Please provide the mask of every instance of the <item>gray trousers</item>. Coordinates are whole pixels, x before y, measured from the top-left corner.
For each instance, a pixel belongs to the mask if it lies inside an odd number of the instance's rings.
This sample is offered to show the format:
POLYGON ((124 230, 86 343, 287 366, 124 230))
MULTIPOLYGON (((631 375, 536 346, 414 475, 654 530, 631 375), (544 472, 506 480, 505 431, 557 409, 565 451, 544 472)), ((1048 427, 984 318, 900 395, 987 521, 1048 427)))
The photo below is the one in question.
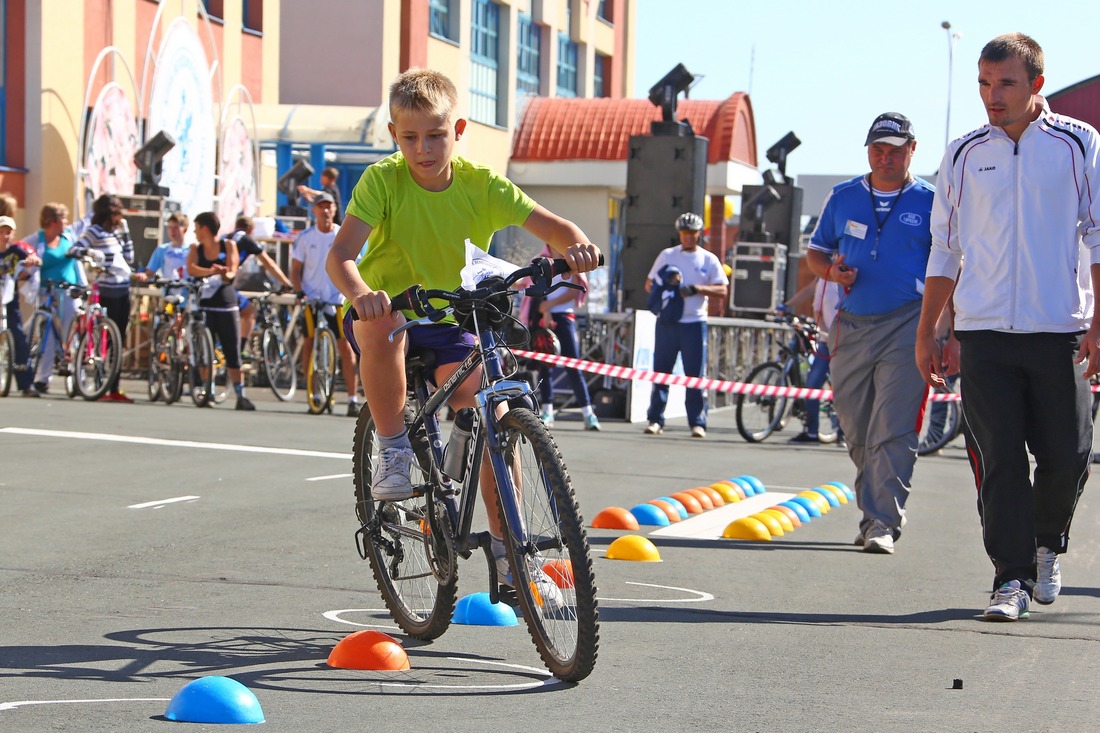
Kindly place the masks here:
POLYGON ((919 421, 926 397, 927 388, 916 366, 914 352, 921 302, 916 301, 889 313, 861 317, 841 310, 833 326, 836 346, 831 363, 834 402, 848 445, 849 455, 856 468, 855 491, 858 505, 863 512, 862 529, 875 519, 900 533, 916 457, 919 421))

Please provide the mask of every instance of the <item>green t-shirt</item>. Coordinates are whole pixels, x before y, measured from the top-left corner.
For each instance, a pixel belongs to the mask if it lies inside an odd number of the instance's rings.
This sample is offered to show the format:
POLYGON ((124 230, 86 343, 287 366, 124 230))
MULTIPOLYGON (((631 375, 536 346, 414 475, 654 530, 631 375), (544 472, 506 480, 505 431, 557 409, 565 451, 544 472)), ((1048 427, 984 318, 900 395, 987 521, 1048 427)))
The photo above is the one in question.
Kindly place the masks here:
POLYGON ((454 290, 461 285, 461 270, 465 264, 465 238, 487 251, 493 233, 509 225, 521 226, 535 208, 535 202, 510 181, 486 167, 456 156, 452 159, 453 181, 446 190, 439 192, 426 191, 413 180, 403 155, 399 152, 367 167, 354 189, 346 212, 372 226, 365 253, 359 262, 358 269, 365 283, 373 290, 383 290, 392 296, 415 284, 428 288, 454 290))

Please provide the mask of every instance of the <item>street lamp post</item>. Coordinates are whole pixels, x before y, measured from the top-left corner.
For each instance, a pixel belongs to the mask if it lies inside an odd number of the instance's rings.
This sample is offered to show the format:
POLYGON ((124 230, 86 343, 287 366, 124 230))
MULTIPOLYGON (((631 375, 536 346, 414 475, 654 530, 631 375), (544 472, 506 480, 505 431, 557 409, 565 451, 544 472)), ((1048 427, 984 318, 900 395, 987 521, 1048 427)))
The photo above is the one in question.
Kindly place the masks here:
POLYGON ((958 31, 952 32, 950 21, 944 21, 940 24, 947 34, 948 44, 948 74, 947 91, 946 114, 945 133, 944 148, 948 146, 950 131, 951 102, 952 92, 953 62, 953 53, 958 40, 962 37, 962 33, 958 31))

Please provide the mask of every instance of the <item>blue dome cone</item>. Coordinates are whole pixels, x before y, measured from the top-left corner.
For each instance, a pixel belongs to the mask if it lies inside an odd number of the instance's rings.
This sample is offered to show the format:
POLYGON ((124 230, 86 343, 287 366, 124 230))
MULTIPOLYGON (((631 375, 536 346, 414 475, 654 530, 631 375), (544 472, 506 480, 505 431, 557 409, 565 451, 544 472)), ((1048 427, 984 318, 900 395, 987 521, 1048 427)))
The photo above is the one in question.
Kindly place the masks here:
POLYGON ((849 501, 855 501, 856 497, 852 489, 842 482, 834 481, 824 482, 828 485, 834 486, 844 492, 849 501))
POLYGON ((504 603, 491 604, 488 592, 481 592, 466 595, 457 602, 453 616, 453 621, 458 624, 485 626, 515 626, 519 624, 514 608, 504 603))
POLYGON ((659 507, 649 504, 638 504, 630 509, 630 513, 634 515, 640 525, 658 526, 662 527, 671 525, 668 517, 659 507))
POLYGON ((254 724, 263 723, 265 719, 258 698, 246 687, 232 678, 217 676, 207 676, 189 682, 169 701, 165 714, 166 719, 181 722, 223 724, 254 724))
POLYGON ((817 518, 823 516, 820 507, 813 501, 804 497, 796 496, 789 500, 792 502, 800 504, 812 518, 817 518))
POLYGON ((754 476, 748 475, 741 475, 739 478, 750 483, 756 494, 766 493, 766 487, 759 479, 754 476))
POLYGON ((744 477, 735 477, 727 479, 741 488, 747 498, 755 495, 758 493, 751 482, 750 482, 744 477))
POLYGON ((811 521, 811 517, 806 508, 803 504, 790 500, 786 500, 778 505, 789 508, 797 514, 801 522, 808 523, 811 521))
POLYGON ((831 507, 840 507, 840 502, 836 495, 827 489, 819 487, 810 490, 824 497, 831 507))
POLYGON ((689 513, 683 503, 676 499, 668 496, 657 497, 657 500, 665 502, 674 507, 682 519, 688 519, 689 513))

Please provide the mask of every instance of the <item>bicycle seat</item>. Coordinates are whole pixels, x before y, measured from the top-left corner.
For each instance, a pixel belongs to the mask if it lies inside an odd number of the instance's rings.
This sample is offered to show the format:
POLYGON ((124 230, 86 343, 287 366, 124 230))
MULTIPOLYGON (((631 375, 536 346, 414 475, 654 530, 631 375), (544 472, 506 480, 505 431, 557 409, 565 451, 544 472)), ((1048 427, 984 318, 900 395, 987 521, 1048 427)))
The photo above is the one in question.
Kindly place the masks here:
POLYGON ((430 371, 435 365, 437 360, 435 351, 429 349, 413 348, 406 355, 405 364, 407 373, 424 372, 428 372, 430 377, 430 371))

